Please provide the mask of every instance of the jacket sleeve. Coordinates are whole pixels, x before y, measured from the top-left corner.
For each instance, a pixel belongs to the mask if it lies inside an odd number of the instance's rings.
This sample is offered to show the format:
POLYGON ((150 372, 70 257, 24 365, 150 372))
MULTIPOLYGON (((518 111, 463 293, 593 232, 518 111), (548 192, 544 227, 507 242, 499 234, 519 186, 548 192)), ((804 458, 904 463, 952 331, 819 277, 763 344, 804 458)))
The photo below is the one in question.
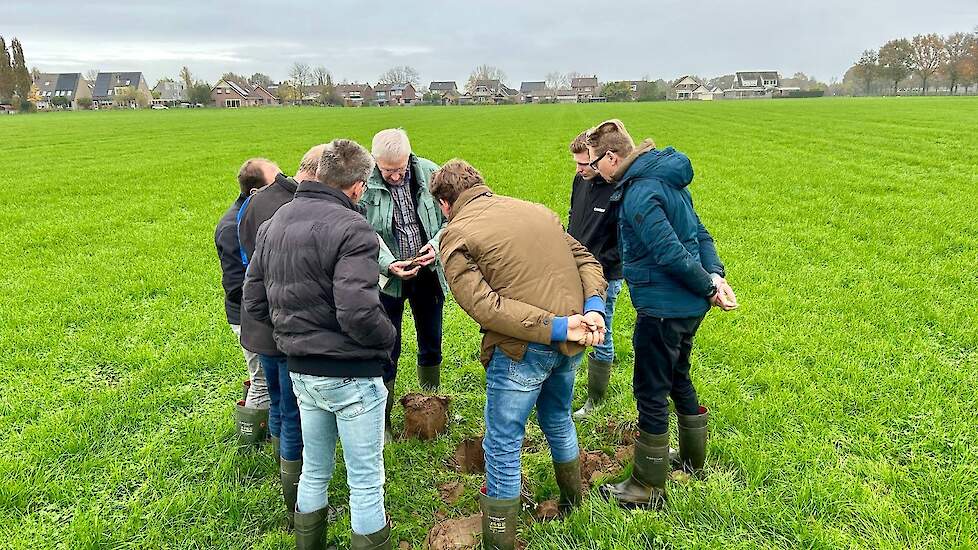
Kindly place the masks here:
POLYGON ((269 305, 264 280, 264 245, 266 232, 264 225, 257 234, 255 254, 249 263, 245 277, 243 289, 243 305, 251 317, 260 322, 270 322, 269 305))
POLYGON ((718 255, 712 236, 702 223, 697 215, 698 231, 697 237, 699 244, 699 252, 701 264, 708 273, 717 274, 724 278, 725 274, 725 267, 718 255))
POLYGON ((397 260, 397 259, 387 245, 383 241, 383 237, 378 233, 374 233, 378 236, 379 245, 378 263, 379 265, 379 274, 389 278, 391 275, 389 268, 390 264, 397 260))
POLYGON ((530 342, 550 344, 553 319, 555 315, 535 306, 501 296, 491 288, 476 262, 471 256, 463 236, 449 227, 445 229, 442 235, 441 257, 449 286, 456 301, 464 311, 478 323, 484 330, 530 342))
POLYGON ((649 251, 654 261, 670 275, 697 295, 705 297, 709 296, 713 288, 712 278, 700 263, 694 260, 692 256, 681 243, 665 213, 661 197, 655 193, 643 192, 626 194, 622 215, 626 217, 626 222, 633 225, 642 242, 649 251))
POLYGON ((222 271, 222 286, 228 301, 240 304, 242 299, 242 291, 245 274, 245 270, 241 260, 236 231, 234 225, 225 225, 218 230, 215 237, 216 248, 222 271))
POLYGON ((378 286, 378 267, 377 262, 379 245, 377 234, 364 219, 350 225, 337 253, 333 279, 333 297, 336 309, 336 318, 341 330, 356 342, 366 347, 378 349, 392 349, 395 339, 395 330, 381 304, 378 286))

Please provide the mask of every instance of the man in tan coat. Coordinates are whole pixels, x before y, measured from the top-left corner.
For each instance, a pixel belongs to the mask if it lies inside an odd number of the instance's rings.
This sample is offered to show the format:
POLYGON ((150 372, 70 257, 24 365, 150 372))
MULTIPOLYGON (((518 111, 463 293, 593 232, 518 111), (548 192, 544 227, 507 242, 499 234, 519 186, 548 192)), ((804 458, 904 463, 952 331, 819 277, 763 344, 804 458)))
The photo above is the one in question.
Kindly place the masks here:
POLYGON ((481 360, 487 371, 486 432, 483 443, 486 459, 486 485, 481 496, 484 547, 509 549, 515 547, 521 476, 520 457, 527 419, 535 405, 538 419, 550 447, 564 511, 580 502, 579 448, 571 411, 575 373, 586 345, 600 344, 605 336, 604 303, 607 285, 601 265, 583 246, 565 232, 556 214, 540 205, 494 194, 474 167, 461 160, 451 160, 432 176, 430 190, 448 220, 441 237, 441 256, 447 280, 457 303, 480 325, 484 333, 481 360))

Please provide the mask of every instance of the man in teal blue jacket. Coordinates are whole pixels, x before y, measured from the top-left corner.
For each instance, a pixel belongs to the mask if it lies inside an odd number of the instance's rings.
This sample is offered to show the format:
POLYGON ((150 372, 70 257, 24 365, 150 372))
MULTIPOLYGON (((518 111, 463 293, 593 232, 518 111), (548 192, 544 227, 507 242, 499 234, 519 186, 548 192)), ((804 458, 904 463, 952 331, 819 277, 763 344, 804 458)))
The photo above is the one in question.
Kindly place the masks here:
POLYGON ((659 151, 650 139, 637 148, 620 121, 611 119, 589 132, 587 140, 592 167, 617 186, 611 201, 617 203, 623 272, 637 316, 633 337, 635 360, 633 388, 638 408, 640 435, 636 444, 632 477, 621 483, 601 488, 607 496, 626 506, 659 506, 665 501, 665 481, 669 471, 668 396, 674 401, 679 423, 679 457, 683 467, 693 473, 702 469, 705 461, 708 412, 699 402, 689 374, 693 336, 712 305, 728 311, 737 307, 736 297, 725 279, 725 269, 716 251, 713 240, 695 212, 688 186, 694 175, 689 158, 670 147, 659 151))
POLYGON ((401 330, 405 302, 409 302, 415 323, 418 344, 417 369, 419 382, 423 390, 436 391, 440 384, 443 305, 448 289, 439 257, 439 242, 445 218, 427 188, 432 174, 438 167, 435 163, 413 154, 407 135, 402 129, 388 129, 375 134, 371 150, 377 164, 367 184, 367 190, 361 202, 365 206, 367 220, 378 233, 384 245, 380 247, 379 261, 382 278, 381 302, 398 332, 390 363, 383 374, 388 391, 386 422, 386 437, 390 440, 390 411, 394 402, 394 382, 402 345, 401 330))

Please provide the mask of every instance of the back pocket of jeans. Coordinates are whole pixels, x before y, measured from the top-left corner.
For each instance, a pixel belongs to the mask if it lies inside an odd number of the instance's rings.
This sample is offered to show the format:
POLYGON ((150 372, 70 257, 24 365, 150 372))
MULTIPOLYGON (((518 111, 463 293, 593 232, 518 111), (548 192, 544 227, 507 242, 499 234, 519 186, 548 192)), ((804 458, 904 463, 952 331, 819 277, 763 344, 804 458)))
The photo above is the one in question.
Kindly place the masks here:
POLYGON ((528 389, 534 389, 540 386, 550 374, 557 359, 558 352, 552 348, 544 348, 529 344, 524 355, 522 361, 510 361, 509 376, 512 381, 528 389))

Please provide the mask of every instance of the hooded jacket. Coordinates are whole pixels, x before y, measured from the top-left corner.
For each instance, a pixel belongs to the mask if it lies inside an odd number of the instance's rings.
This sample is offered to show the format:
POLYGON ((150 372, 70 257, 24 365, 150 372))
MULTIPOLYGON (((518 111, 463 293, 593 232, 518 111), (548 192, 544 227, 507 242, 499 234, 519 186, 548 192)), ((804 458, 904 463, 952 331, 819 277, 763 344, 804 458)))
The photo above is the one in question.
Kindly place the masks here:
POLYGON ((619 203, 619 234, 624 277, 628 284, 633 305, 639 313, 664 318, 694 317, 703 315, 711 308, 709 299, 716 291, 711 274, 724 275, 724 267, 717 254, 713 240, 695 212, 688 186, 693 178, 693 169, 687 156, 671 147, 659 150, 648 140, 626 158, 614 175, 617 186, 612 200, 619 203))

